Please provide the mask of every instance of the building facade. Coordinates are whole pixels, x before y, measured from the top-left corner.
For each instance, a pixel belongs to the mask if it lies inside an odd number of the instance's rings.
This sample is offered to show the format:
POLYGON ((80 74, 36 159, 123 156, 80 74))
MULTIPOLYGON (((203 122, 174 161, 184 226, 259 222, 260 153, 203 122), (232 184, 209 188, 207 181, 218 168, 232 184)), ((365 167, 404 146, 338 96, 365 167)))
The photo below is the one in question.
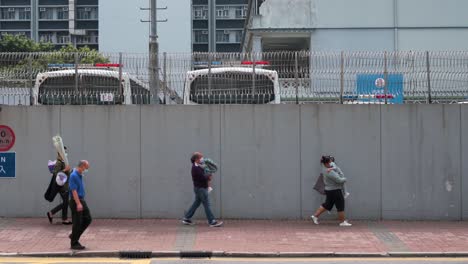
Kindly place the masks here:
POLYGON ((240 52, 244 26, 247 15, 247 8, 248 0, 192 0, 192 52, 240 52))
POLYGON ((248 21, 245 34, 242 41, 242 50, 247 51, 301 50, 322 51, 412 51, 465 50, 468 45, 468 21, 465 14, 468 9, 468 1, 461 0, 315 0, 249 0, 248 21))
POLYGON ((52 43, 58 48, 65 45, 72 44, 76 47, 80 47, 87 46, 93 49, 99 49, 99 19, 98 0, 0 0, 0 34, 24 35, 36 41, 48 42, 52 43))

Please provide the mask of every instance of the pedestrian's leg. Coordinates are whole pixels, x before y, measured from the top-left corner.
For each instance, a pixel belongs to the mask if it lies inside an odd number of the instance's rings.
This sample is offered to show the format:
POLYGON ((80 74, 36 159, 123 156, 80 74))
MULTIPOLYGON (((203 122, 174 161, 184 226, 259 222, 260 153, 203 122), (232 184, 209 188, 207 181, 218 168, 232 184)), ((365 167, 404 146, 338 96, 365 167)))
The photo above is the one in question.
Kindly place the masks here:
POLYGON ((190 220, 193 216, 200 205, 201 203, 201 201, 199 197, 197 189, 195 191, 195 200, 189 209, 186 213, 184 217, 186 220, 190 220))
POLYGON ((71 244, 72 246, 78 243, 81 234, 80 232, 82 224, 82 212, 78 212, 76 204, 73 198, 70 202, 70 206, 72 213, 72 218, 73 226, 72 224, 71 244))
POLYGON ((50 212, 51 215, 54 215, 58 212, 63 209, 64 203, 63 205, 63 200, 62 203, 61 203, 52 209, 50 212))
POLYGON ((206 216, 208 220, 208 223, 211 224, 215 221, 215 218, 211 210, 211 204, 208 196, 208 192, 207 189, 201 189, 200 194, 201 201, 204 207, 206 216))
POLYGON ((314 215, 314 216, 318 218, 320 215, 326 211, 328 210, 326 209, 322 206, 320 206, 316 211, 314 215))
POLYGON ((342 212, 338 212, 338 218, 340 222, 340 223, 344 221, 346 218, 345 217, 345 213, 343 210, 342 212))
POLYGON ((62 216, 62 221, 66 221, 68 220, 68 216, 69 198, 69 192, 67 191, 62 193, 61 192, 62 201, 63 199, 62 216))
POLYGON ((82 231, 80 235, 86 230, 91 223, 92 222, 92 218, 90 212, 89 207, 88 207, 86 202, 84 201, 82 201, 83 208, 82 221, 82 231))

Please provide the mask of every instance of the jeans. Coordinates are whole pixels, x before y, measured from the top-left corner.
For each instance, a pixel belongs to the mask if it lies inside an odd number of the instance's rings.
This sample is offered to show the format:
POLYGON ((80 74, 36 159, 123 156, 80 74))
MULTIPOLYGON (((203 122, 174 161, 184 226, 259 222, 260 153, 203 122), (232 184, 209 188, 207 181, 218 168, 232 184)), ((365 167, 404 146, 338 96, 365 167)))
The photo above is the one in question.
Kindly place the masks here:
POLYGON ((90 216, 90 211, 85 201, 80 199, 80 201, 84 209, 80 212, 77 211, 77 207, 76 203, 73 198, 70 201, 70 206, 72 213, 72 225, 71 244, 72 246, 78 243, 79 240, 81 236, 90 224, 92 221, 91 214, 90 216))
POLYGON ((209 198, 207 188, 199 188, 195 187, 194 189, 195 195, 195 200, 189 210, 187 211, 185 215, 185 219, 190 220, 193 216, 200 205, 201 204, 203 204, 205 211, 206 216, 209 224, 215 222, 215 218, 210 208, 211 204, 209 198))
POLYGON ((62 210, 62 220, 67 220, 68 216, 68 211, 69 203, 68 205, 69 192, 67 191, 63 192, 59 192, 60 195, 62 199, 62 203, 57 206, 51 210, 52 215, 56 214, 58 211, 62 210))

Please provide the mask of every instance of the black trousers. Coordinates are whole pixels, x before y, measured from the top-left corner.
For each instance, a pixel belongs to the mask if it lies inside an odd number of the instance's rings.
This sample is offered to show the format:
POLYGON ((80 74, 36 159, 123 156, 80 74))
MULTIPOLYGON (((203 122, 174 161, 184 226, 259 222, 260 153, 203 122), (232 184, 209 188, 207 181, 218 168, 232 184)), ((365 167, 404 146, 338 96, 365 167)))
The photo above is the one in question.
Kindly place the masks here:
POLYGON ((91 224, 92 220, 91 214, 86 202, 84 200, 80 199, 80 201, 84 209, 80 212, 77 211, 77 207, 76 203, 73 198, 70 201, 70 206, 72 213, 72 221, 73 223, 72 228, 71 241, 71 245, 77 244, 81 236, 90 224, 91 224))
POLYGON ((66 220, 68 218, 69 196, 69 192, 67 191, 63 192, 59 192, 60 195, 62 199, 62 203, 57 206, 51 210, 52 215, 56 214, 57 212, 61 210, 62 212, 62 220, 66 220))

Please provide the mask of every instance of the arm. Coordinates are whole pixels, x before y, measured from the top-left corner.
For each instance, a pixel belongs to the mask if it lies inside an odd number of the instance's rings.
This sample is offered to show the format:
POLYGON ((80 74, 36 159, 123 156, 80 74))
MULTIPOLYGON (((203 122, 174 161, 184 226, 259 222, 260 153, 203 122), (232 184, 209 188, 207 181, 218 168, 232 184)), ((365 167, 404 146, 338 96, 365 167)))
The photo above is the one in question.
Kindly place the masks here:
POLYGON ((331 170, 331 171, 327 173, 326 177, 327 177, 333 181, 337 183, 341 184, 346 182, 346 178, 345 177, 341 177, 338 173, 333 170, 331 170))
POLYGON ((72 190, 72 195, 75 202, 77 206, 77 211, 80 212, 84 209, 83 208, 78 195, 77 190, 72 190))

